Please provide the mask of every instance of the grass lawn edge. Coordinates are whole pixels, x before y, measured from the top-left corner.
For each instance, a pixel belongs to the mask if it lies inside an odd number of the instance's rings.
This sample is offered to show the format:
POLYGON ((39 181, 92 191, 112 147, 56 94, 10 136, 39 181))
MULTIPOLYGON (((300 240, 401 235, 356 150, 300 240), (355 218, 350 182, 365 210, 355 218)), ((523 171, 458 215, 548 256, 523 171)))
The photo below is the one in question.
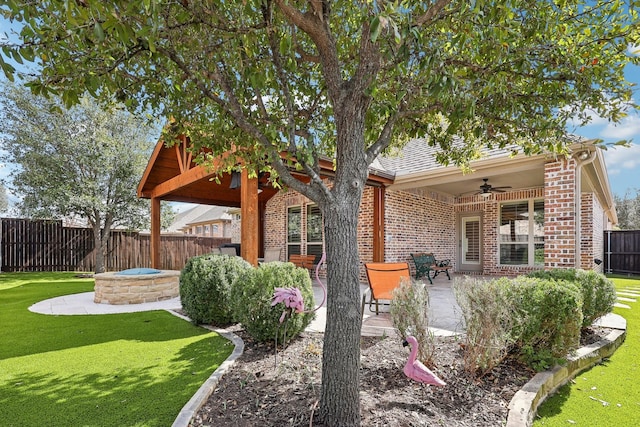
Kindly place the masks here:
POLYGON ((531 426, 539 405, 559 388, 575 377, 581 372, 594 366, 613 354, 622 344, 626 337, 626 319, 618 314, 610 313, 598 321, 601 326, 614 329, 602 340, 577 350, 576 355, 569 357, 566 364, 562 366, 556 366, 549 370, 538 373, 520 390, 515 394, 508 406, 508 414, 506 427, 527 427, 531 426))
MULTIPOLYGON (((227 372, 239 357, 243 354, 244 348, 244 341, 238 336, 226 330, 216 328, 206 325, 198 325, 204 328, 217 333, 230 341, 234 344, 234 349, 231 354, 209 377, 200 387, 188 402, 182 408, 171 427, 188 427, 192 419, 213 392, 223 374, 227 372)), ((171 314, 184 320, 191 322, 190 318, 181 314, 171 310, 166 310, 171 314)))

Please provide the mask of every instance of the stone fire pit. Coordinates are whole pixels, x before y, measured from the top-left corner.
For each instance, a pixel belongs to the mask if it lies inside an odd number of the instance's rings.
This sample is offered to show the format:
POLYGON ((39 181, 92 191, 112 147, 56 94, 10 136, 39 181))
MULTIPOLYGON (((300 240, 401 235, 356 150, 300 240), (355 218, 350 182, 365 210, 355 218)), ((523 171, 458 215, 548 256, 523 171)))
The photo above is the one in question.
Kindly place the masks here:
POLYGON ((94 275, 95 281, 95 293, 94 302, 99 303, 116 305, 129 304, 136 304, 166 300, 179 296, 179 281, 180 271, 170 270, 141 269, 143 268, 103 273, 94 275))

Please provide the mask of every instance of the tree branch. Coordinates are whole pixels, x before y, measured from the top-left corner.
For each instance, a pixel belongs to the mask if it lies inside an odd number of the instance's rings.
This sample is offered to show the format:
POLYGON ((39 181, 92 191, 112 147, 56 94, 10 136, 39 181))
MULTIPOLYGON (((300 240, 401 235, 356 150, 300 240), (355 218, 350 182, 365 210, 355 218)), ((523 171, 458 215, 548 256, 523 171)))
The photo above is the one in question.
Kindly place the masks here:
POLYGON ((415 26, 422 26, 430 23, 435 20, 446 6, 450 4, 453 0, 439 0, 428 9, 424 14, 417 18, 415 22, 415 26))

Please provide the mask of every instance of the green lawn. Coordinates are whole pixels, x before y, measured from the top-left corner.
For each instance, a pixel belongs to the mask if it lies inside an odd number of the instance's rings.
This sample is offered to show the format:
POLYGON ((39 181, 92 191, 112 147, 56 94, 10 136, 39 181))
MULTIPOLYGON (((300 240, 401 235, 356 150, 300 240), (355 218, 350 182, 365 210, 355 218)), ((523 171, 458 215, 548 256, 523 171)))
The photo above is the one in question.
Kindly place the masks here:
MULTIPOLYGON (((534 426, 613 426, 628 427, 640 425, 640 303, 620 301, 624 304, 629 305, 631 309, 615 308, 614 312, 623 316, 627 321, 627 335, 624 344, 614 353, 610 359, 599 365, 578 375, 572 383, 561 388, 558 393, 548 399, 538 410, 538 416, 534 426)), ((640 280, 621 278, 614 278, 613 280, 619 293, 629 289, 640 294, 640 280)))
POLYGON ((32 313, 26 309, 32 304, 51 297, 93 290, 93 280, 75 278, 73 273, 1 273, 0 278, 0 426, 170 426, 181 409, 213 371, 229 356, 234 347, 230 342, 217 334, 195 326, 164 311, 158 311, 126 314, 70 316, 50 316, 32 313))

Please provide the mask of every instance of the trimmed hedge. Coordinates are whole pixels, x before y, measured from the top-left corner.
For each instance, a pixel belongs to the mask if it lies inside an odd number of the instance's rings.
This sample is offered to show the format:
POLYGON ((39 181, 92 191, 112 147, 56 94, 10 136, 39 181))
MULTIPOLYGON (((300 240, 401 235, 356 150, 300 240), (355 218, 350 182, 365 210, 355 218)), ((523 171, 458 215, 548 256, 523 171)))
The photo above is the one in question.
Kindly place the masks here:
POLYGON ((599 318, 611 312, 617 299, 615 288, 614 284, 602 274, 591 270, 573 269, 554 269, 546 271, 538 271, 530 273, 528 276, 558 281, 564 281, 574 283, 580 289, 582 296, 583 304, 582 308, 583 318, 582 328, 588 328, 599 318))
POLYGON ((282 325, 279 320, 283 312, 287 309, 284 303, 278 303, 275 307, 271 305, 276 287, 287 288, 298 287, 303 297, 305 311, 314 308, 314 302, 312 284, 308 271, 297 267, 291 263, 275 261, 262 264, 257 268, 245 271, 231 291, 231 298, 232 310, 235 320, 241 323, 249 334, 258 341, 274 341, 278 332, 278 342, 284 342, 300 334, 314 318, 315 313, 295 313, 288 317, 282 325))
POLYGON ((487 281, 468 279, 454 282, 455 297, 462 310, 467 330, 465 352, 465 369, 480 376, 488 372, 508 354, 516 357, 529 366, 537 370, 543 370, 557 363, 562 363, 571 352, 578 348, 583 317, 581 308, 583 304, 580 290, 571 282, 520 276, 512 279, 502 278, 487 281))
POLYGON ((239 277, 245 272, 253 268, 250 264, 239 257, 216 254, 208 254, 190 258, 181 272, 180 279, 180 296, 183 309, 186 315, 191 318, 194 323, 207 323, 219 325, 227 325, 234 321, 230 307, 229 295, 232 288, 239 277))
POLYGON ((510 293, 510 298, 515 315, 519 320, 511 333, 515 340, 516 352, 523 361, 536 370, 543 370, 557 363, 562 363, 568 354, 579 347, 580 331, 583 319, 582 312, 582 297, 579 288, 570 282, 549 280, 524 276, 520 276, 511 280, 510 293))

